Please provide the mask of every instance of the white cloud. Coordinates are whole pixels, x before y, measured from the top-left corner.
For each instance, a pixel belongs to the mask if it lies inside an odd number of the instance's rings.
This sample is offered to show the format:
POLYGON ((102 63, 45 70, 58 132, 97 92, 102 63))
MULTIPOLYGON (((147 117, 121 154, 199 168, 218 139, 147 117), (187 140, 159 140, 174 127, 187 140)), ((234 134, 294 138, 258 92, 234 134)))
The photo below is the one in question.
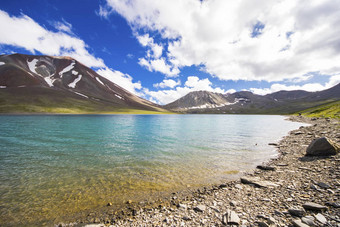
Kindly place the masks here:
POLYGON ((224 93, 228 93, 231 94, 236 92, 236 90, 234 89, 230 89, 228 90, 224 93))
POLYGON ((181 84, 180 80, 176 81, 171 79, 164 79, 161 83, 157 83, 152 85, 156 88, 167 88, 165 87, 173 88, 181 84))
MULTIPOLYGON (((37 51, 43 54, 57 56, 66 55, 74 58, 86 65, 90 67, 104 67, 105 65, 102 59, 95 57, 88 52, 87 47, 84 41, 76 37, 74 37, 61 31, 59 32, 53 32, 48 30, 41 26, 28 16, 24 15, 17 17, 12 17, 4 11, 0 10, 0 44, 5 44, 23 48, 33 53, 37 51)), ((69 29, 73 26, 64 23, 64 27, 62 26, 59 28, 65 30, 69 29)))
POLYGON ((287 91, 296 90, 303 90, 311 92, 319 91, 327 89, 332 87, 340 83, 340 73, 339 75, 335 75, 330 77, 329 82, 328 82, 324 85, 317 83, 309 83, 302 85, 290 85, 280 84, 278 83, 272 84, 270 88, 250 88, 250 91, 256 94, 260 95, 264 95, 283 90, 287 91))
POLYGON ((291 0, 255 1, 251 0, 239 1, 211 0, 207 1, 189 0, 107 0, 107 5, 126 19, 136 34, 141 30, 151 39, 153 34, 161 35, 166 57, 165 62, 169 63, 174 68, 180 68, 184 66, 203 65, 205 71, 223 80, 254 80, 281 81, 291 78, 299 78, 311 72, 319 72, 326 75, 338 74, 340 70, 339 64, 340 60, 340 25, 340 0, 321 0, 299 1, 291 0), (256 37, 252 37, 254 26, 259 23, 264 24, 263 28, 257 29, 262 33, 256 37))
POLYGON ((122 73, 122 72, 111 69, 107 68, 102 68, 97 70, 96 72, 100 75, 114 83, 120 86, 128 91, 137 95, 141 95, 140 94, 137 90, 143 89, 142 88, 142 86, 140 82, 134 82, 132 81, 133 79, 130 75, 122 73))
POLYGON ((62 22, 58 21, 54 22, 53 24, 55 28, 59 31, 64 32, 71 34, 73 34, 72 29, 72 25, 63 19, 62 22))
POLYGON ((60 31, 56 33, 45 29, 28 16, 24 15, 17 17, 11 17, 5 12, 0 10, 0 44, 6 44, 24 48, 34 54, 36 50, 44 54, 58 56, 69 56, 74 58, 89 67, 98 67, 97 73, 127 90, 138 95, 137 90, 143 89, 140 82, 133 82, 133 79, 130 75, 108 68, 105 64, 102 59, 92 56, 87 50, 87 46, 84 41, 69 34, 63 32, 71 33, 72 25, 63 20, 63 22, 55 23, 55 27, 60 31))
POLYGON ((212 87, 212 83, 207 78, 205 79, 200 79, 196 76, 189 76, 183 87, 177 87, 174 89, 151 91, 147 89, 144 89, 144 94, 150 96, 149 100, 151 101, 152 100, 160 104, 167 104, 176 100, 184 96, 190 92, 203 90, 208 91, 220 93, 227 93, 222 89, 217 87, 217 88, 212 87))
POLYGON ((108 18, 112 11, 106 6, 101 6, 100 4, 99 9, 100 10, 94 12, 99 16, 103 18, 108 19, 108 18))
POLYGON ((170 65, 166 63, 164 58, 157 59, 151 60, 147 60, 144 58, 140 58, 138 63, 142 66, 148 69, 149 71, 154 72, 152 71, 159 72, 160 72, 168 76, 169 77, 177 77, 179 73, 180 72, 178 68, 175 68, 170 65))

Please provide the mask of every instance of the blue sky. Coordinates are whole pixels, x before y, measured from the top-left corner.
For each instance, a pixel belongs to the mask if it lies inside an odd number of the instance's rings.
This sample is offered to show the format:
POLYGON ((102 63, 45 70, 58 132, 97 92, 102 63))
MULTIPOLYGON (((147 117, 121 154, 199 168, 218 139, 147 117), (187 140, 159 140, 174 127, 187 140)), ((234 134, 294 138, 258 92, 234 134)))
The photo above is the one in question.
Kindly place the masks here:
POLYGON ((16 52, 28 54, 65 55, 71 56, 95 70, 100 74, 139 96, 161 104, 169 103, 191 91, 206 90, 223 93, 248 90, 258 94, 264 94, 281 90, 290 90, 301 89, 311 91, 323 90, 340 82, 340 4, 339 0, 321 0, 299 1, 291 0, 255 1, 195 0, 72 0, 65 1, 54 0, 2 0, 0 4, 0 54, 8 54, 16 52))

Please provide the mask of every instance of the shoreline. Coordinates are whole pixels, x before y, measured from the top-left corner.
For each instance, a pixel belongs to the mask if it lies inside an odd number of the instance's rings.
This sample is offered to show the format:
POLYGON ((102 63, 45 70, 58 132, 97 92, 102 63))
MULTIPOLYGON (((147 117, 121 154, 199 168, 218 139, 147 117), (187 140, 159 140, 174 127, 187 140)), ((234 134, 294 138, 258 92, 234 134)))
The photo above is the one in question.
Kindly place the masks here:
POLYGON ((134 204, 128 201, 126 207, 116 212, 91 213, 85 218, 80 218, 75 222, 67 224, 59 223, 55 226, 147 226, 151 225, 158 226, 224 226, 228 221, 225 215, 227 211, 239 219, 239 225, 248 226, 285 226, 292 225, 293 221, 301 221, 301 217, 291 215, 292 210, 298 210, 303 216, 314 220, 315 225, 320 225, 318 218, 322 216, 326 219, 328 226, 339 226, 340 220, 339 202, 340 170, 338 166, 340 162, 339 155, 321 158, 304 156, 306 148, 313 139, 325 136, 338 143, 340 142, 339 121, 335 119, 314 119, 298 116, 290 116, 287 120, 311 124, 292 131, 276 144, 277 156, 267 161, 264 165, 274 167, 275 171, 255 169, 243 175, 240 179, 249 178, 254 178, 271 183, 266 187, 256 187, 250 184, 245 184, 238 180, 230 181, 223 184, 200 188, 186 193, 176 192, 166 201, 155 201, 149 204, 134 204), (328 207, 326 211, 318 212, 303 209, 302 204, 312 202, 328 207))

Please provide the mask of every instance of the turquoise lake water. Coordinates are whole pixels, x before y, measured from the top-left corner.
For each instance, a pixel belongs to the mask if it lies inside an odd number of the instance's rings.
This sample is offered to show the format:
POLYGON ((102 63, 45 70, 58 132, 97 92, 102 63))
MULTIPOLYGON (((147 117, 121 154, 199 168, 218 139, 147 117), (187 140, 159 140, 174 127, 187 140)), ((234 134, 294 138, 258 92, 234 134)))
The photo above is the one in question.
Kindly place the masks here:
POLYGON ((140 201, 156 197, 168 192, 178 191, 189 187, 193 188, 205 185, 221 183, 231 179, 276 155, 275 148, 267 145, 271 142, 277 142, 290 131, 301 126, 303 124, 288 121, 282 116, 248 115, 50 115, 46 116, 0 116, 0 195, 1 199, 0 212, 0 226, 5 224, 32 223, 39 221, 43 223, 52 223, 62 217, 101 207, 110 202, 117 206, 127 200, 140 201))

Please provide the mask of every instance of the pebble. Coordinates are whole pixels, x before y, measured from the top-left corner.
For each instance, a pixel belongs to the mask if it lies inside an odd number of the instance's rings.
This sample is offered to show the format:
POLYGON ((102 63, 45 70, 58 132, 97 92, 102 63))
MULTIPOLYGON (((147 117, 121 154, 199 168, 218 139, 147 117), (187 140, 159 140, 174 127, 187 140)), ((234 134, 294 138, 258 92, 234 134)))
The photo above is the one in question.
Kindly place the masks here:
POLYGON ((315 219, 319 222, 323 224, 327 224, 327 219, 320 213, 316 214, 318 215, 314 215, 315 219))
POLYGON ((199 205, 195 207, 194 210, 198 212, 204 212, 206 210, 206 206, 204 205, 199 205))
POLYGON ((307 202, 309 203, 306 203, 302 205, 305 210, 309 210, 320 211, 327 210, 327 207, 316 203, 311 202, 307 202))
POLYGON ((318 182, 317 185, 321 188, 325 189, 329 189, 331 187, 327 184, 322 182, 318 182))
POLYGON ((304 216, 306 212, 305 211, 301 206, 301 208, 299 207, 296 207, 288 209, 288 212, 292 215, 298 217, 302 217, 304 216))
POLYGON ((263 170, 267 170, 272 171, 276 170, 276 168, 272 166, 260 165, 258 165, 257 168, 263 170))
POLYGON ((307 217, 302 217, 301 221, 306 224, 310 226, 314 226, 315 225, 314 220, 316 219, 312 216, 305 216, 307 217))
POLYGON ((309 225, 303 223, 300 219, 295 219, 297 220, 293 220, 293 225, 297 227, 309 227, 309 225))

